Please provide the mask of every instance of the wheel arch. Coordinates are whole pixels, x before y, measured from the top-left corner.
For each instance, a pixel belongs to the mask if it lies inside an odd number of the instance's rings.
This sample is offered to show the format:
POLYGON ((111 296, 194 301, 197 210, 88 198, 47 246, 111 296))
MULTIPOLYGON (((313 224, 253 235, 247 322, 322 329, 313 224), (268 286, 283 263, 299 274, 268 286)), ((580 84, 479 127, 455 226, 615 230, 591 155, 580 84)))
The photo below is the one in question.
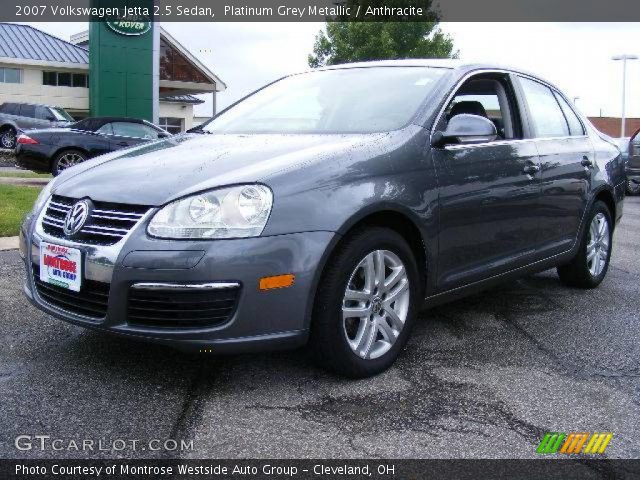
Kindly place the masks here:
POLYGON ((3 132, 9 129, 12 129, 17 132, 19 129, 15 124, 8 122, 0 125, 0 132, 3 132))
POLYGON ((369 226, 379 226, 392 229, 401 235, 407 242, 415 255, 421 279, 421 294, 426 297, 428 266, 432 260, 429 254, 430 250, 424 236, 412 214, 394 205, 380 205, 365 209, 352 216, 339 228, 338 233, 329 244, 322 257, 315 275, 309 304, 307 310, 307 327, 311 326, 313 308, 321 279, 327 265, 343 241, 354 231, 369 226))
POLYGON ((616 204, 614 195, 612 191, 605 187, 603 187, 599 190, 598 190, 594 196, 594 199, 591 206, 597 201, 601 201, 606 204, 610 211, 612 220, 612 229, 615 229, 616 217, 616 204))

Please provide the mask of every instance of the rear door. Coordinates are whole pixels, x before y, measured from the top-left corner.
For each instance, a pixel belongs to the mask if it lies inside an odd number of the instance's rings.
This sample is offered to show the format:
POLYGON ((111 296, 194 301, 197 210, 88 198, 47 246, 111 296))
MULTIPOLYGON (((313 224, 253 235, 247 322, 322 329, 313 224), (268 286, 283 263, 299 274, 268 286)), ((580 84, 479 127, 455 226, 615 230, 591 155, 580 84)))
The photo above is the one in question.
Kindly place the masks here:
POLYGON ((19 115, 17 118, 17 122, 18 126, 22 129, 28 129, 37 127, 36 122, 36 105, 21 104, 19 110, 19 115))
POLYGON ((483 279, 529 263, 535 251, 540 217, 539 203, 540 185, 538 176, 539 160, 534 141, 525 139, 516 95, 509 74, 491 74, 472 77, 460 87, 436 125, 437 130, 445 129, 448 116, 457 112, 485 115, 497 125, 500 136, 495 141, 479 144, 450 145, 433 149, 439 186, 440 226, 438 265, 438 290, 444 291, 483 279))
POLYGON ((545 257, 566 251, 574 244, 588 200, 594 156, 593 147, 582 122, 564 97, 551 87, 531 78, 519 76, 518 80, 526 103, 528 118, 540 158, 541 166, 540 176, 542 193, 541 202, 544 218, 540 226, 541 245, 540 256, 545 257))

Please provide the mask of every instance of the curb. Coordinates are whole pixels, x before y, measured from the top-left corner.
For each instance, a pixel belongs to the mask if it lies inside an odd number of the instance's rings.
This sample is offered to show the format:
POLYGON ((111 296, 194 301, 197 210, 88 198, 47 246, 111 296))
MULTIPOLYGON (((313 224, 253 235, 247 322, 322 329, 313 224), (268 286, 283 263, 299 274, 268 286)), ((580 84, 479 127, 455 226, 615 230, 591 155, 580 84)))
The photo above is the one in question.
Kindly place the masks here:
POLYGON ((0 237, 0 251, 18 250, 19 246, 19 238, 20 237, 17 236, 13 237, 0 237))
POLYGON ((45 186, 52 179, 44 178, 32 178, 10 177, 0 177, 0 184, 12 185, 35 186, 45 186))

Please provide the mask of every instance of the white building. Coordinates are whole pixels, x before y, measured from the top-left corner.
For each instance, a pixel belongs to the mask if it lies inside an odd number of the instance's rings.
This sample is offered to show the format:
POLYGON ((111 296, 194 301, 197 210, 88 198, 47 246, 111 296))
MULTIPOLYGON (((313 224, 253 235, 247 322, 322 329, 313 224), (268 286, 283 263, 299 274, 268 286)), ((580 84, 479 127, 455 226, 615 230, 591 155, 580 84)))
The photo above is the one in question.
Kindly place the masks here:
MULTIPOLYGON (((27 25, 0 23, 0 102, 18 102, 42 104, 62 107, 77 119, 89 116, 89 36, 87 31, 72 36, 68 42, 27 25)), ((160 27, 161 46, 159 96, 159 126, 175 134, 193 127, 193 106, 204 102, 192 95, 210 93, 213 97, 215 110, 215 94, 226 89, 225 83, 207 68, 173 37, 160 27), (163 76, 163 72, 178 70, 187 81, 176 80, 176 74, 163 76)))

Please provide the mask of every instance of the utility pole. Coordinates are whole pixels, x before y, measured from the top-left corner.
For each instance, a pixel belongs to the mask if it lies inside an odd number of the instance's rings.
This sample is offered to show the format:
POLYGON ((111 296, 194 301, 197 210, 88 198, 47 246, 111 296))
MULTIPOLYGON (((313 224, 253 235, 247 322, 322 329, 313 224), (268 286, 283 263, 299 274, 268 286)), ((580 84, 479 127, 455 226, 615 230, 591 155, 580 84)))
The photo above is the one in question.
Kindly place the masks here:
POLYGON ((625 137, 625 118, 626 96, 626 70, 627 60, 637 60, 639 56, 635 55, 624 54, 622 55, 613 56, 611 60, 618 61, 622 60, 623 64, 623 69, 622 92, 622 104, 621 127, 621 137, 625 137))

